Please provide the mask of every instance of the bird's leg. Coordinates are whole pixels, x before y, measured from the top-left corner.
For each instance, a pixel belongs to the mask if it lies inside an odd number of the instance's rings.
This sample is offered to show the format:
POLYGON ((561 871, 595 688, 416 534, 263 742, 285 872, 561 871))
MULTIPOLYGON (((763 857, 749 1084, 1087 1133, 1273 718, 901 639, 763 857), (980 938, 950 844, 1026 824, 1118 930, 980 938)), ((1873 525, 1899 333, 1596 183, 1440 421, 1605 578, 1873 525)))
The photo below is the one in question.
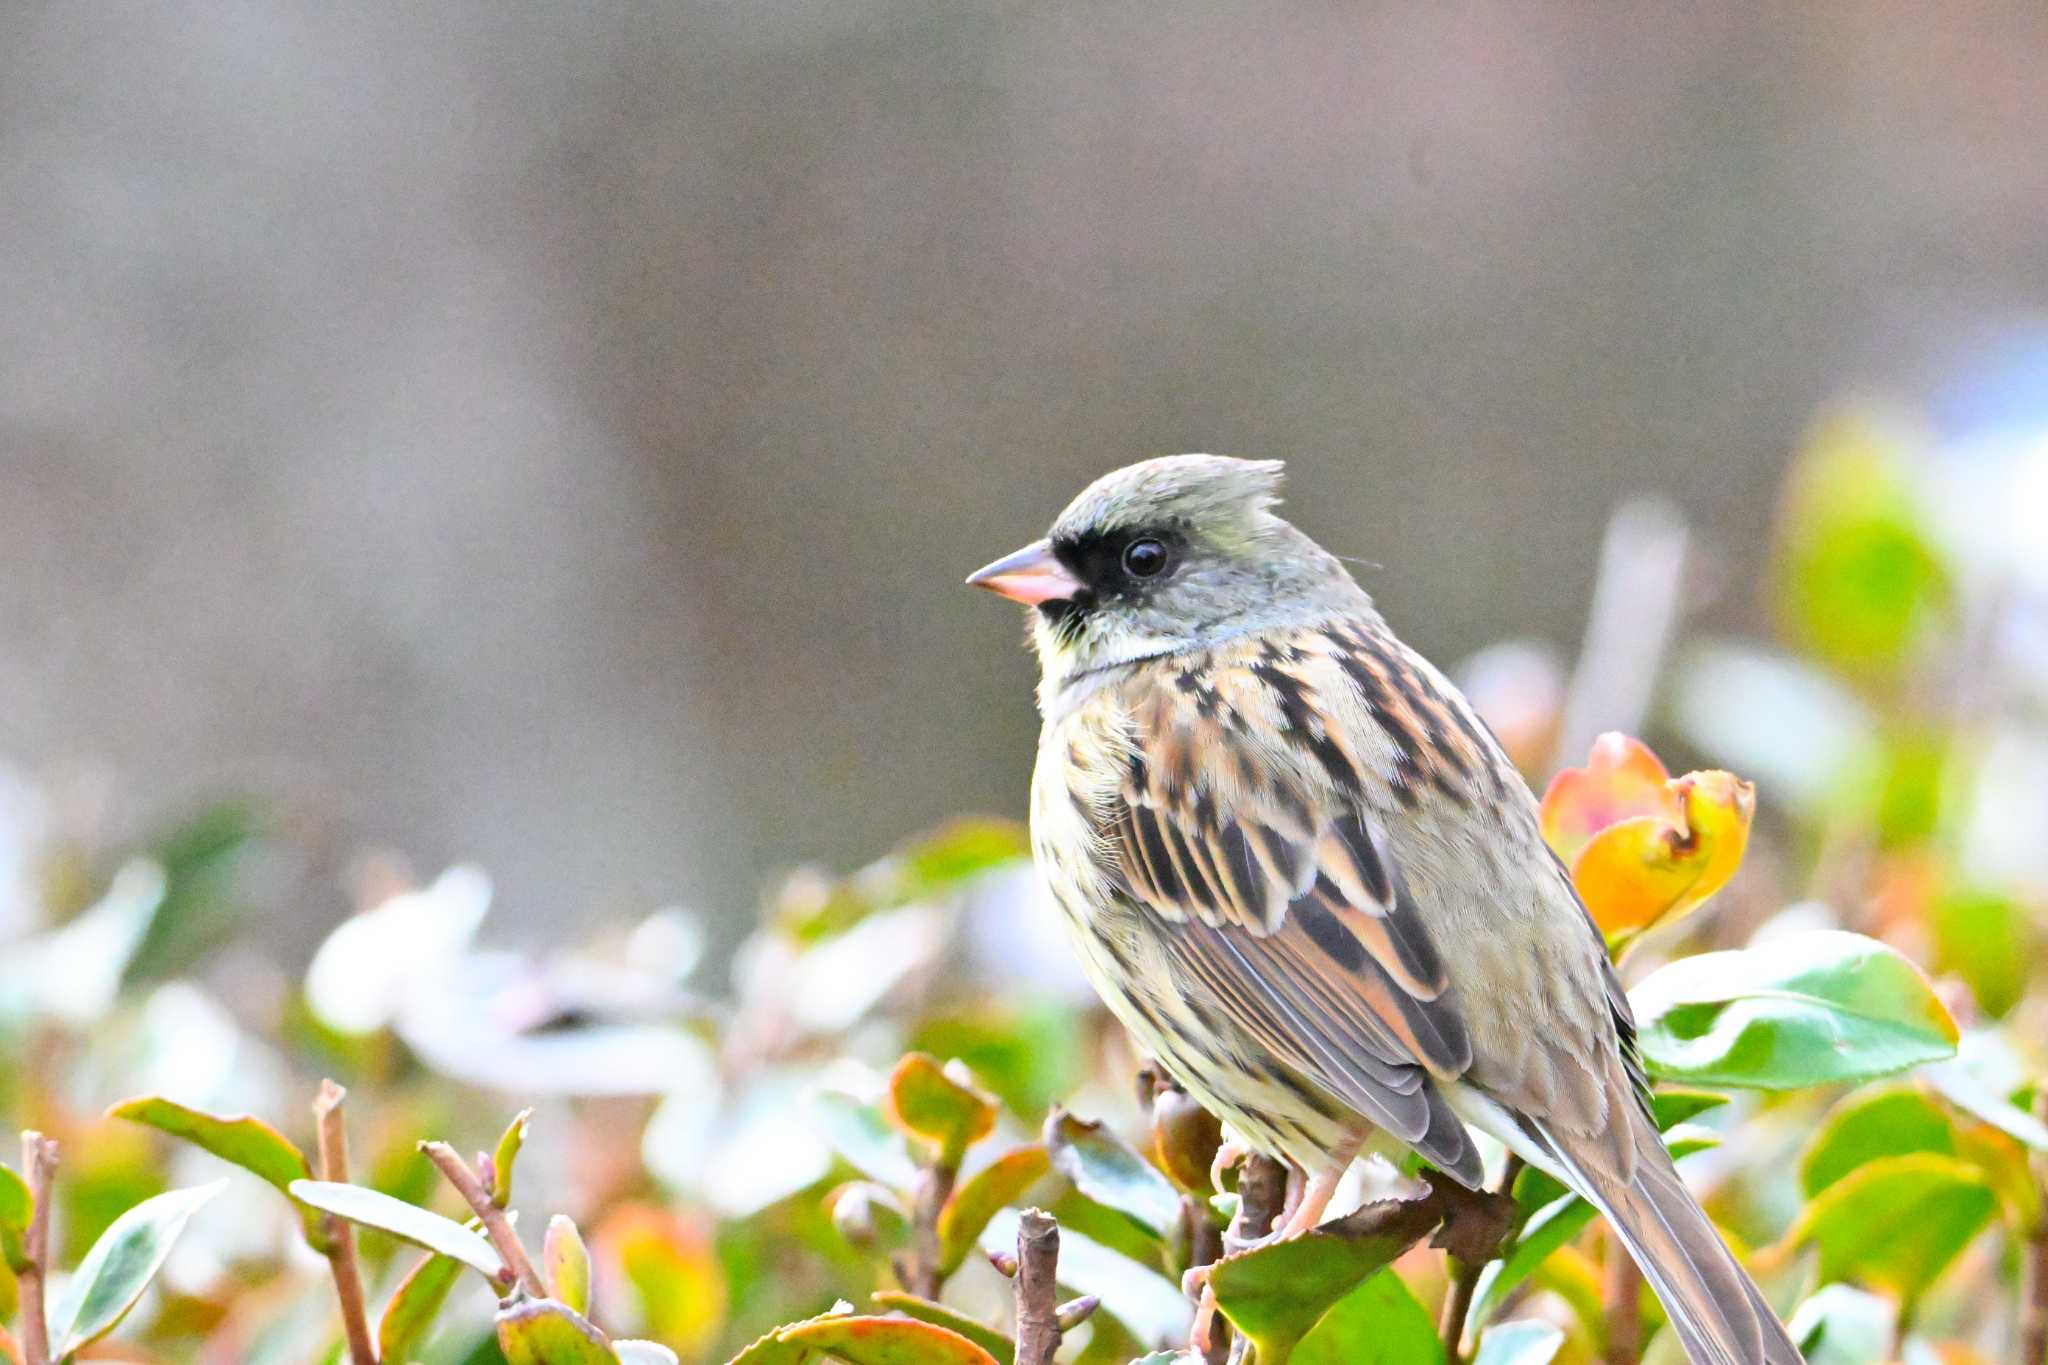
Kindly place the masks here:
POLYGON ((1285 1199, 1277 1223, 1287 1225, 1301 1205, 1308 1186, 1307 1174, 1301 1167, 1289 1165, 1285 1199))
POLYGON ((1289 1200, 1283 1211, 1284 1221, 1269 1234, 1251 1245, 1260 1246, 1305 1235, 1319 1225, 1344 1176, 1362 1148, 1369 1133, 1360 1133, 1330 1154, 1330 1165, 1297 1187, 1294 1182, 1304 1174, 1297 1171, 1290 1176, 1289 1200))
POLYGON ((1235 1139, 1228 1139, 1219 1146, 1212 1160, 1209 1174, 1211 1189, 1224 1190, 1223 1174, 1244 1160, 1249 1154, 1249 1150, 1235 1139))

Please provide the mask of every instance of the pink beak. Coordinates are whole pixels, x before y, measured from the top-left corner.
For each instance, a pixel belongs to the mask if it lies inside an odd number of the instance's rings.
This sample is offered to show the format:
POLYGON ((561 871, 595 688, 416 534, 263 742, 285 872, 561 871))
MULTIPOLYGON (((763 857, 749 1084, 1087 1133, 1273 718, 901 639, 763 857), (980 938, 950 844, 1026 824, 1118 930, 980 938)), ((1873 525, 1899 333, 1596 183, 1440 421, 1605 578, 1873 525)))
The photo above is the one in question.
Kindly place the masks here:
POLYGON ((968 585, 984 588, 1017 602, 1030 605, 1073 598, 1084 586, 1058 560, 1047 541, 1040 540, 979 569, 965 580, 968 585))

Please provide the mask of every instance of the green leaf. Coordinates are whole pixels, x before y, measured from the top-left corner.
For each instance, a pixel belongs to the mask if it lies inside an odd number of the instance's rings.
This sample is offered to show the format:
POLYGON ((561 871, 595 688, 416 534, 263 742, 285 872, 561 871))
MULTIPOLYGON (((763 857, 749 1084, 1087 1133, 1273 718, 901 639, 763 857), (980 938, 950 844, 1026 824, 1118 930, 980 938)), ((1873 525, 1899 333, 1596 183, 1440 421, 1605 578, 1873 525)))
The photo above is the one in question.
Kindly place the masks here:
POLYGON ((1808 1365, 1881 1365, 1892 1358, 1891 1347, 1897 1333, 1897 1309, 1889 1299, 1844 1285, 1834 1284, 1823 1287, 1799 1305, 1787 1323, 1787 1329, 1808 1365))
POLYGON ((1532 1320, 1519 1320, 1490 1327, 1482 1336, 1472 1365, 1549 1365, 1563 1345, 1564 1333, 1556 1325, 1532 1320))
POLYGON ((1934 961, 1938 971, 1959 975, 1967 982, 1986 1015, 2004 1017, 2022 998, 2030 967, 2036 959, 2035 929, 2025 908, 2014 897, 1986 891, 1966 891, 1937 896, 1928 915, 1934 938, 1934 961))
POLYGON ((1447 1359, 1434 1321, 1397 1274, 1390 1269, 1375 1273, 1333 1306, 1293 1350, 1294 1365, 1439 1365, 1447 1359))
POLYGON ((679 1365, 679 1359, 675 1352, 658 1343, 647 1340, 613 1340, 612 1348, 620 1365, 679 1365))
POLYGON ((164 1262, 193 1213, 224 1189, 226 1180, 195 1188, 172 1191, 146 1200, 123 1213, 101 1235, 84 1257, 49 1322, 53 1359, 60 1361, 110 1332, 135 1304, 164 1262))
POLYGON ((963 1067, 945 1065, 926 1053, 912 1052, 901 1057, 889 1080, 885 1114, 898 1128, 930 1145, 945 1165, 956 1168, 966 1148, 991 1132, 996 1116, 995 1101, 972 1084, 963 1067))
POLYGON ((877 1307, 949 1329, 965 1337, 989 1353, 1001 1365, 1012 1365, 1015 1354, 1015 1341, 1003 1332, 949 1306, 900 1291, 878 1291, 870 1296, 877 1307))
POLYGON ((1044 1147, 1034 1144, 1006 1153, 962 1183, 941 1210, 937 1222, 940 1245, 940 1269, 942 1276, 953 1274, 965 1260, 995 1212, 1017 1200, 1048 1172, 1050 1164, 1044 1147))
POLYGON ((1127 1216, 1152 1237, 1164 1240, 1179 1223, 1181 1215, 1181 1195, 1160 1171, 1118 1139, 1100 1121, 1084 1121, 1057 1108, 1048 1118, 1045 1131, 1046 1146, 1052 1166, 1066 1176, 1085 1197, 1127 1216))
POLYGON ((891 1127, 877 1106, 866 1104, 841 1091, 823 1090, 813 1095, 810 1104, 811 1118, 833 1149, 863 1174, 899 1189, 910 1189, 917 1182, 917 1169, 902 1135, 891 1127))
POLYGON ((1891 1290, 1910 1302, 1918 1297, 1990 1221, 1997 1209, 1997 1196, 1983 1173, 1971 1165, 1940 1155, 1922 1153, 1874 1159, 1833 1183, 1804 1208, 1786 1237, 1795 1245, 1814 1244, 1819 1250, 1821 1280, 1851 1280, 1891 1290))
POLYGON ((1651 1096, 1651 1106, 1654 1119, 1659 1130, 1666 1131, 1699 1115, 1727 1104, 1730 1097, 1717 1092, 1679 1087, 1660 1087, 1651 1096))
MULTIPOLYGON (((222 1118, 158 1096, 142 1096, 118 1103, 107 1111, 108 1117, 123 1119, 153 1128, 190 1143, 261 1178, 289 1197, 289 1185, 295 1180, 312 1179, 314 1172, 300 1149, 271 1125, 248 1114, 222 1118)), ((327 1248, 327 1236, 319 1215, 294 1201, 307 1243, 324 1252, 327 1248)))
POLYGON ((508 1365, 617 1365, 617 1358, 603 1334, 564 1304, 548 1299, 521 1299, 498 1311, 496 1322, 497 1339, 508 1365))
POLYGON ((982 818, 959 819, 906 847, 901 855, 910 879, 920 894, 929 894, 999 866, 1030 857, 1028 832, 1016 822, 982 818))
POLYGON ((995 1365, 995 1356, 956 1331, 917 1319, 880 1316, 838 1316, 812 1320, 787 1327, 776 1334, 781 1342, 837 1357, 851 1365, 995 1365))
POLYGON ((512 1194, 513 1171, 519 1154, 524 1144, 533 1112, 530 1107, 517 1114, 500 1137, 493 1158, 493 1172, 492 1201, 501 1210, 509 1206, 512 1194))
POLYGON ((456 1259, 497 1284, 506 1271, 502 1260, 483 1236, 451 1220, 420 1207, 359 1186, 334 1182, 295 1180, 288 1186, 290 1195, 318 1209, 379 1230, 423 1248, 456 1259))
POLYGON ((589 1254, 575 1223, 567 1215, 557 1214, 550 1219, 544 1239, 543 1252, 544 1273, 550 1293, 574 1311, 588 1314, 590 1305, 591 1275, 589 1254))
POLYGON ((1434 1226, 1435 1218, 1419 1210, 1415 1218, 1401 1219, 1398 1205, 1372 1205, 1301 1236, 1271 1243, 1224 1257, 1212 1266, 1209 1282, 1220 1310, 1254 1345, 1261 1365, 1280 1365, 1334 1306, 1354 1292, 1362 1282, 1385 1267, 1434 1226))
POLYGON ((25 1231, 32 1218, 34 1201, 28 1185, 21 1175, 0 1164, 0 1227, 19 1232, 25 1231))
POLYGON ((1957 1154, 1956 1131, 1946 1111, 1926 1094, 1914 1087, 1890 1087, 1849 1095, 1828 1114, 1802 1158, 1800 1174, 1802 1191, 1809 1199, 1864 1164, 1880 1158, 1923 1152, 1953 1157, 1957 1154))
POLYGON ((406 1365, 415 1358, 416 1349, 425 1339, 462 1270, 463 1263, 447 1256, 428 1254, 403 1278, 390 1299, 378 1323, 379 1360, 388 1365, 406 1365))
POLYGON ((1821 424, 1801 451, 1788 482, 1780 522, 1775 582, 1778 616, 1789 635, 1837 667, 1861 675, 1889 673, 1902 662, 1949 599, 1948 575, 1921 514, 1906 472, 1909 452, 1899 433, 1870 413, 1849 412, 1821 424))
POLYGON ((1818 931, 1779 938, 1751 949, 1708 953, 1678 960, 1652 974, 1630 993, 1644 1065, 1653 1076, 1696 1084, 1767 1089, 1788 1089, 1869 1078, 1952 1056, 1959 1036, 1955 1023, 1917 967, 1890 947, 1863 936, 1836 931, 1818 931))

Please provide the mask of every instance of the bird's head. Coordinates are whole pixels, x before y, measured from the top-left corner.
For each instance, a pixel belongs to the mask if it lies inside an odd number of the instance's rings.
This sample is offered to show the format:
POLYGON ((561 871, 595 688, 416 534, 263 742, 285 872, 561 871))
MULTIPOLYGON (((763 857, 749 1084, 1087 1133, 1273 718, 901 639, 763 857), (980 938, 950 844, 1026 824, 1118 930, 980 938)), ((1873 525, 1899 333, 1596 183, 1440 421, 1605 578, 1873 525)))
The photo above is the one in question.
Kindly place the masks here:
POLYGON ((1302 623, 1367 606, 1365 596, 1339 562, 1275 513, 1282 463, 1192 454, 1152 459, 1114 471, 1091 484, 1057 517, 1046 537, 977 571, 966 580, 1031 607, 1033 634, 1048 698, 1077 676, 1137 660, 1203 646, 1251 630, 1302 623))

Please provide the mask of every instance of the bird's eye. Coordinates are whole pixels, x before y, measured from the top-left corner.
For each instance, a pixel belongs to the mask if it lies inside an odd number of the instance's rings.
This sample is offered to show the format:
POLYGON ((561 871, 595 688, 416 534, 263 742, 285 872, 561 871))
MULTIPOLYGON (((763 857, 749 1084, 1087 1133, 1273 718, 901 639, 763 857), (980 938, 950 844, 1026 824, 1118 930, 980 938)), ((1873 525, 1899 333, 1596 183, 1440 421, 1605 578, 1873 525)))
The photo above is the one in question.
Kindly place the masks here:
POLYGON ((1136 578, 1148 578, 1156 576, 1166 568, 1168 560, 1168 553, 1164 545, 1157 539, 1146 538, 1133 541, 1123 550, 1122 565, 1126 572, 1136 578))

